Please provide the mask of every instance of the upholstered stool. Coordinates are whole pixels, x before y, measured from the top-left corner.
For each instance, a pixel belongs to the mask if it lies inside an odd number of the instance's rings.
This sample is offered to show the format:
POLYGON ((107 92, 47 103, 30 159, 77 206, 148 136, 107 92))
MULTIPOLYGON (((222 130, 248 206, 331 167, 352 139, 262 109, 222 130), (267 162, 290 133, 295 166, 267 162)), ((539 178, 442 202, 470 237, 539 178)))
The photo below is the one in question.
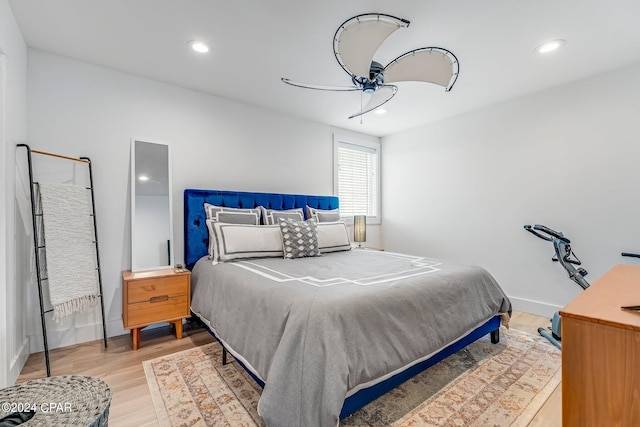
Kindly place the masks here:
POLYGON ((109 386, 103 381, 94 377, 72 375, 42 378, 19 384, 0 390, 0 426, 6 420, 8 425, 14 425, 4 418, 15 412, 35 412, 32 418, 24 424, 31 426, 81 426, 100 427, 108 425, 108 414, 111 401, 111 392, 109 386))

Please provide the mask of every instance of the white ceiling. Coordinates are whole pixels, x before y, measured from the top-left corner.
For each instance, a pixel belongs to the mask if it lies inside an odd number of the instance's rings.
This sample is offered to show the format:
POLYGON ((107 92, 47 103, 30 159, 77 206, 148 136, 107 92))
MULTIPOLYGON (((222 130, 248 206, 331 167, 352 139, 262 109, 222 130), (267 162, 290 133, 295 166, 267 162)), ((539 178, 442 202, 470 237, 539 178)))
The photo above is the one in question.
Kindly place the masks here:
POLYGON ((218 96, 368 134, 381 136, 537 91, 640 62, 640 1, 634 0, 484 0, 367 0, 326 0, 320 1, 266 0, 9 0, 28 46, 218 96), (360 93, 323 92, 291 87, 280 82, 281 77, 309 83, 345 86, 351 85, 349 76, 339 66, 333 54, 332 38, 339 25, 353 16, 370 12, 391 14, 412 21, 408 28, 398 30, 385 41, 374 58, 383 65, 408 50, 426 46, 438 46, 452 51, 460 61, 460 76, 451 92, 445 93, 442 87, 423 83, 398 83, 399 92, 386 106, 389 112, 384 115, 366 114, 361 125, 359 119, 346 119, 360 107, 360 93), (561 50, 546 56, 535 53, 534 48, 542 42, 557 38, 567 39, 567 43, 561 50), (212 50, 207 56, 198 55, 188 49, 187 41, 200 38, 211 45, 212 50))

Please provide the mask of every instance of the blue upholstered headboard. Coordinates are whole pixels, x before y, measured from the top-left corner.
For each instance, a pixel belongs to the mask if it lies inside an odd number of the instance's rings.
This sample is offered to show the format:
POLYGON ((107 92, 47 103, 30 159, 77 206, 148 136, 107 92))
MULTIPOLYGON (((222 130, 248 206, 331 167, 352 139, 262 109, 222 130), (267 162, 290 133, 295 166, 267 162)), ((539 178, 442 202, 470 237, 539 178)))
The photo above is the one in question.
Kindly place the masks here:
POLYGON ((208 250, 208 232, 205 220, 205 213, 203 205, 206 202, 214 205, 239 208, 253 208, 261 205, 266 208, 278 210, 311 207, 321 209, 335 209, 339 207, 339 199, 335 196, 320 196, 284 194, 226 191, 214 190, 185 189, 184 194, 184 242, 185 254, 184 258, 187 268, 191 269, 197 260, 206 255, 208 250))

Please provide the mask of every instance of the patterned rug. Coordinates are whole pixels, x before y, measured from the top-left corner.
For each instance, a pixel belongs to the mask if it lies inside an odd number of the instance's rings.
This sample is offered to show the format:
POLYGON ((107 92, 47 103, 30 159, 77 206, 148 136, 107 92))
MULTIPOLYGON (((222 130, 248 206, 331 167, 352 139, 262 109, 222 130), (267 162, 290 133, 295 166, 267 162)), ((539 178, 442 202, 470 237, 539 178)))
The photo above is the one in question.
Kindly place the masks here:
MULTIPOLYGON (((495 346, 485 337, 433 366, 340 422, 340 426, 526 426, 560 382, 560 352, 541 337, 518 331, 502 329, 500 343, 495 346)), ((250 427, 264 425, 256 411, 261 389, 236 362, 221 366, 222 351, 218 342, 143 362, 148 383, 160 427, 211 426, 250 427)))

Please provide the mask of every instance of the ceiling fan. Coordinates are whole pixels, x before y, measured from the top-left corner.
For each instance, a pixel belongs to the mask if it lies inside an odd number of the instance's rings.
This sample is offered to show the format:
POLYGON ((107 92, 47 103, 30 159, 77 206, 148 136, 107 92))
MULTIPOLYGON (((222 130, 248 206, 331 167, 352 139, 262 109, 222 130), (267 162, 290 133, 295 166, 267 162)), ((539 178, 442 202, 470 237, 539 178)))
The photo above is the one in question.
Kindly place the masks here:
POLYGON ((301 83, 285 78, 280 78, 284 83, 301 88, 330 91, 360 91, 371 96, 366 105, 362 105, 360 110, 348 118, 357 117, 374 110, 389 101, 398 92, 398 87, 390 83, 409 81, 422 81, 443 86, 448 93, 458 78, 459 64, 455 55, 447 49, 436 47, 425 47, 412 50, 397 57, 385 66, 373 60, 374 54, 385 39, 399 28, 406 28, 411 24, 408 20, 385 14, 369 13, 352 17, 339 26, 334 36, 333 47, 336 59, 342 68, 350 75, 353 86, 329 86, 301 83))

